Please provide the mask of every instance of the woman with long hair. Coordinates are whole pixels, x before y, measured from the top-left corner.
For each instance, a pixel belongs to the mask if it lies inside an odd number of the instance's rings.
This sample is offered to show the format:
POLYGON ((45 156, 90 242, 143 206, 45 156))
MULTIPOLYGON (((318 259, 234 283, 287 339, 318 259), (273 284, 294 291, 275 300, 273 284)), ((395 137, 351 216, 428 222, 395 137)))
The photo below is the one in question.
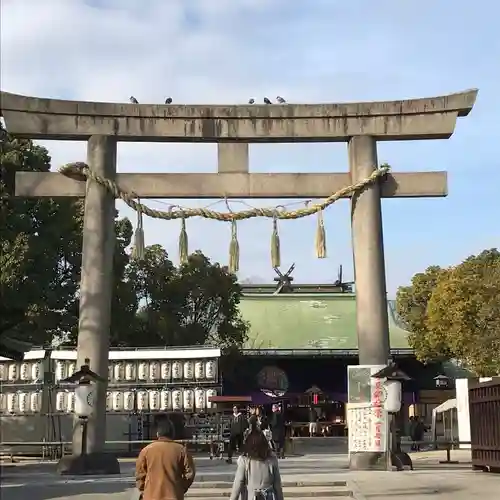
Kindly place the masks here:
POLYGON ((256 426, 252 426, 251 430, 247 436, 243 446, 243 453, 239 458, 237 464, 237 469, 232 489, 230 500, 276 500, 283 500, 283 493, 280 472, 277 458, 270 448, 268 441, 260 429, 256 426))

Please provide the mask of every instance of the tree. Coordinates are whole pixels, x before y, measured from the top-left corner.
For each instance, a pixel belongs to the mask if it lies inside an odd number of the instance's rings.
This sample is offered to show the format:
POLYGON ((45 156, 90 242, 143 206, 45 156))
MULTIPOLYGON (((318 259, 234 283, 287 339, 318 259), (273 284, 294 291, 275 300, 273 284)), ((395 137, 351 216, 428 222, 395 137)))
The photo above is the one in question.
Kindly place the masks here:
MULTIPOLYGON (((66 342, 75 345, 78 325, 78 295, 81 266, 81 253, 83 218, 83 204, 82 200, 58 199, 23 199, 14 197, 15 171, 49 172, 50 168, 50 157, 47 150, 29 140, 21 140, 4 133, 2 137, 0 156, 0 334, 7 334, 39 346, 50 344, 54 337, 67 338, 66 342)), ((116 227, 117 241, 115 247, 115 292, 113 296, 113 331, 128 328, 135 317, 138 302, 131 284, 123 280, 123 275, 129 260, 126 250, 132 235, 132 226, 127 219, 117 220, 116 227)))
POLYGON ((444 279, 439 280, 428 303, 426 325, 428 330, 436 335, 446 339, 449 352, 457 359, 463 362, 465 366, 481 376, 495 375, 500 374, 500 252, 496 249, 483 251, 480 255, 470 257, 461 264, 450 270, 444 279))
POLYGON ((458 360, 467 368, 482 376, 500 374, 500 252, 495 248, 470 257, 460 264, 449 269, 429 268, 425 273, 417 275, 413 278, 411 287, 405 287, 398 290, 397 303, 398 312, 407 324, 411 332, 410 345, 416 349, 417 356, 422 360, 447 359, 453 358, 458 360))
POLYGON ((453 355, 447 348, 447 344, 446 339, 439 335, 428 335, 426 324, 426 316, 428 303, 439 279, 447 274, 448 270, 435 266, 431 266, 422 273, 415 274, 411 281, 411 286, 401 287, 397 290, 396 303, 396 309, 398 314, 403 321, 407 329, 410 333, 408 339, 410 346, 415 349, 418 358, 425 361, 432 360, 443 360, 448 359, 453 355))
POLYGON ((136 326, 129 336, 121 334, 118 343, 131 345, 166 346, 218 345, 224 350, 241 347, 246 342, 248 325, 241 318, 238 307, 241 296, 241 290, 235 275, 229 273, 226 268, 212 262, 200 252, 196 252, 189 256, 188 262, 176 268, 168 258, 166 251, 159 244, 147 248, 144 260, 131 262, 125 279, 133 284, 141 306, 136 319, 136 326))
POLYGON ((47 172, 50 168, 50 157, 46 149, 28 140, 16 139, 7 134, 3 137, 0 153, 0 333, 6 333, 39 345, 50 341, 53 334, 59 334, 71 328, 73 319, 67 314, 75 305, 81 254, 80 250, 82 219, 82 204, 74 200, 30 199, 14 198, 15 171, 30 171, 47 172))

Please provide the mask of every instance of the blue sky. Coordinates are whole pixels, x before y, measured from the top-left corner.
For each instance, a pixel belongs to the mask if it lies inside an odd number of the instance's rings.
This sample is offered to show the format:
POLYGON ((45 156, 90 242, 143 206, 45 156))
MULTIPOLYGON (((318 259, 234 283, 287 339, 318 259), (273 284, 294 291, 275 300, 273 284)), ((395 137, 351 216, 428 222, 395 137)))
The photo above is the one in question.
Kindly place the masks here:
MULTIPOLYGON (((394 171, 449 170, 449 196, 443 199, 383 200, 383 209, 388 289, 391 296, 416 273, 433 264, 450 265, 485 248, 499 246, 500 162, 498 153, 500 100, 500 39, 498 24, 500 5, 490 1, 401 0, 315 0, 305 1, 263 0, 25 0, 2 0, 1 53, 1 89, 41 97, 125 102, 132 93, 142 102, 161 102, 170 94, 176 103, 246 103, 248 98, 281 95, 293 102, 334 102, 397 99, 440 95, 477 87, 480 95, 470 116, 458 120, 455 134, 450 140, 389 143, 379 143, 379 161, 389 163, 394 171)), ((340 201, 325 213, 329 258, 320 261, 313 256, 315 218, 283 223, 280 227, 283 267, 296 262, 295 280, 299 282, 327 282, 335 278, 340 263, 352 277, 352 263, 348 201, 340 201)), ((216 145, 124 144, 119 146, 119 172, 216 172, 216 145)), ((345 144, 295 144, 287 145, 251 145, 251 170, 258 172, 348 171, 345 144)), ((240 224, 241 278, 269 282, 273 277, 269 254, 271 228, 268 220, 254 220, 240 224)), ((191 250, 200 249, 219 262, 227 263, 230 228, 222 223, 194 220, 187 223, 191 250)), ((147 244, 160 243, 166 246, 173 260, 177 261, 178 222, 145 221, 147 244)), ((55 166, 85 159, 85 143, 47 142, 55 166)), ((280 201, 251 201, 253 205, 277 205, 280 201)), ((151 200, 150 205, 159 208, 171 202, 151 200)), ((203 206, 207 202, 185 201, 183 206, 203 206)), ((244 205, 234 202, 233 211, 244 205)), ((215 206, 225 211, 224 202, 215 206)))

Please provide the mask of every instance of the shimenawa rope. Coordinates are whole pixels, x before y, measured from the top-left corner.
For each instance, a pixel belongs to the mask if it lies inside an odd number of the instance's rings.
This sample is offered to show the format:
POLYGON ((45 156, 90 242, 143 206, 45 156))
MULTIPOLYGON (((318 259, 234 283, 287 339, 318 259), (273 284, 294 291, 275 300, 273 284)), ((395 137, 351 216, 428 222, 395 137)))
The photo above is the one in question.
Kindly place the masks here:
POLYGON ((181 231, 179 239, 179 255, 181 263, 186 264, 188 257, 188 238, 186 228, 186 219, 193 217, 198 217, 231 223, 231 233, 229 270, 233 273, 239 271, 239 262, 240 252, 237 238, 236 221, 259 217, 273 218, 273 227, 271 241, 271 258, 273 267, 280 267, 280 241, 277 221, 303 218, 318 213, 317 228, 315 242, 316 254, 318 258, 326 258, 326 237, 323 216, 323 211, 339 199, 351 196, 384 177, 390 170, 389 165, 383 164, 368 177, 341 189, 319 203, 309 204, 296 210, 288 211, 282 207, 266 208, 255 208, 239 211, 220 212, 206 208, 185 208, 172 206, 166 211, 154 209, 142 204, 138 196, 134 193, 128 193, 120 189, 115 181, 101 176, 92 171, 86 163, 80 162, 65 164, 59 169, 60 173, 71 178, 82 181, 89 179, 103 186, 117 198, 121 199, 131 208, 137 212, 138 219, 133 256, 138 259, 143 259, 145 250, 142 216, 145 215, 154 218, 168 220, 181 219, 181 231))

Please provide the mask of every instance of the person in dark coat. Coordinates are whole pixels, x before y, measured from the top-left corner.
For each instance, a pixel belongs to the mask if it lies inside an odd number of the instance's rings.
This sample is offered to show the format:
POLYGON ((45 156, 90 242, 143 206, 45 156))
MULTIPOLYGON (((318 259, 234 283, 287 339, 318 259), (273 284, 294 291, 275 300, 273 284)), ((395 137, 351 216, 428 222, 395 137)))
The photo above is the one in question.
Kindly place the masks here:
POLYGON ((284 458, 285 431, 285 427, 284 416, 280 405, 276 404, 272 408, 272 415, 270 420, 270 424, 271 428, 272 438, 276 451, 278 458, 284 458))
POLYGON ((257 407, 256 409, 256 413, 260 429, 263 431, 269 429, 269 420, 265 414, 265 413, 262 407, 257 407))
POLYGON ((248 419, 249 429, 251 429, 259 426, 259 420, 257 410, 259 409, 255 407, 250 407, 249 410, 250 415, 248 419))
POLYGON ((426 427, 424 423, 421 419, 420 417, 416 417, 416 421, 415 425, 414 434, 415 439, 414 439, 416 446, 416 451, 420 451, 421 447, 421 443, 424 439, 426 427))
POLYGON ((228 451, 228 456, 227 463, 232 463, 232 458, 234 451, 243 449, 242 448, 245 432, 248 427, 248 421, 245 415, 241 412, 236 404, 233 408, 233 414, 230 420, 230 439, 228 451))

